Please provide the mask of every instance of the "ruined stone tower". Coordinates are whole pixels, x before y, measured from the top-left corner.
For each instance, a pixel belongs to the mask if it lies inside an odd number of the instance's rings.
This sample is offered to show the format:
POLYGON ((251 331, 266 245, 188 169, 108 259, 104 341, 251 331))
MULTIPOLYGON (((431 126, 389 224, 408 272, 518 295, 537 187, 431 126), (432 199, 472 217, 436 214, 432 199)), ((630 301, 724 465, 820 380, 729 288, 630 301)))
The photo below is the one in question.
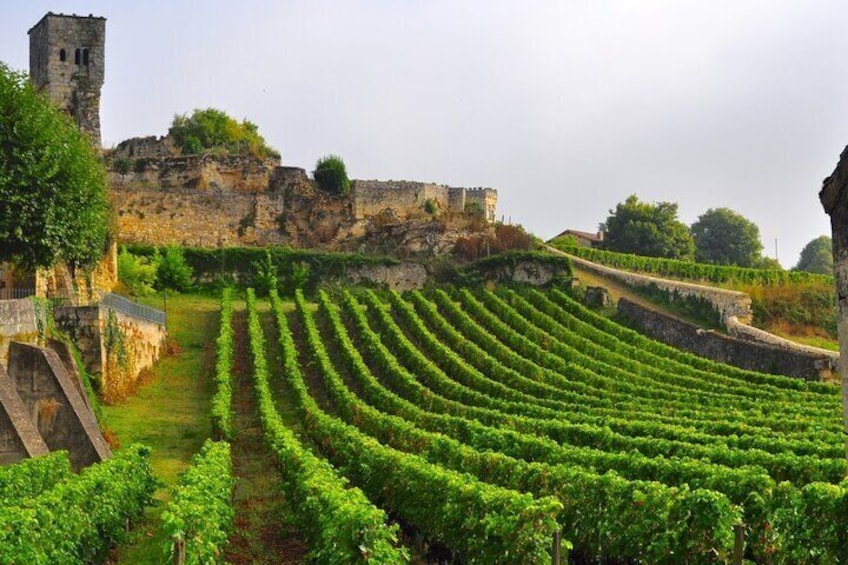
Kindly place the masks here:
POLYGON ((105 18, 101 17, 54 14, 50 11, 28 32, 30 39, 30 78, 36 88, 44 92, 55 105, 69 114, 85 133, 90 135, 98 149, 101 143, 99 107, 100 103, 100 92, 104 79, 105 39, 105 18))

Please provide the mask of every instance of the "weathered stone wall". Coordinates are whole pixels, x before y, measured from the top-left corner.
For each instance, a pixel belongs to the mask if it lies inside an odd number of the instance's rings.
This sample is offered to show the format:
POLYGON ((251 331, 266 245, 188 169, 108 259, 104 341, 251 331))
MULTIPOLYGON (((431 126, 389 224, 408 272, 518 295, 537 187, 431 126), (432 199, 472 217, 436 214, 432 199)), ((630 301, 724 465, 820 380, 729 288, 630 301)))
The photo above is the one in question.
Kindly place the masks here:
POLYGON ((166 344, 167 332, 165 326, 106 307, 101 306, 100 313, 101 331, 104 335, 103 348, 105 370, 102 383, 102 389, 104 400, 112 402, 123 398, 135 388, 137 380, 143 370, 150 367, 160 358, 166 344))
POLYGON ((37 89, 45 91, 52 103, 70 115, 82 129, 92 137, 98 147, 100 146, 100 120, 99 116, 100 90, 104 81, 105 39, 105 17, 82 17, 48 13, 29 31, 30 43, 30 77, 37 89))
POLYGON ((618 303, 618 313, 634 328, 648 336, 683 350, 720 362, 751 370, 799 378, 813 381, 833 379, 834 357, 827 352, 809 351, 802 347, 792 348, 775 344, 757 343, 736 338, 711 331, 704 330, 695 325, 654 310, 650 310, 622 297, 618 303))
POLYGON ((163 245, 170 244, 205 247, 218 247, 223 246, 284 244, 289 240, 280 230, 285 209, 284 195, 280 193, 243 193, 208 191, 204 192, 188 189, 113 189, 112 194, 113 205, 117 211, 117 224, 121 242, 163 245))
POLYGON ((100 320, 100 309, 97 305, 77 307, 73 306, 61 306, 54 309, 54 317, 57 327, 67 335, 76 346, 81 355, 84 367, 90 375, 99 379, 103 373, 105 355, 100 320))
POLYGON ((566 254, 549 246, 547 248, 556 254, 567 255, 572 262, 582 268, 619 281, 629 286, 639 288, 652 286, 667 293, 671 296, 675 295, 680 298, 692 297, 708 301, 720 317, 724 324, 729 318, 734 317, 742 323, 750 323, 753 317, 750 297, 744 293, 730 290, 659 278, 619 270, 608 267, 574 256, 566 254))
MULTIPOLYGON (((8 367, 9 345, 14 341, 34 344, 38 342, 39 335, 37 314, 32 300, 27 298, 15 300, 0 300, 0 366, 8 367)), ((42 313, 42 317, 47 314, 42 313)), ((41 323, 45 323, 43 318, 41 323)))
MULTIPOLYGON (((119 241, 130 243, 193 245, 203 247, 267 245, 271 244, 355 250, 361 237, 389 226, 406 224, 411 218, 425 222, 435 217, 424 210, 430 200, 442 211, 463 211, 466 203, 466 189, 428 183, 401 181, 353 181, 350 196, 331 195, 316 189, 303 168, 279 166, 279 158, 263 160, 248 156, 215 156, 211 154, 179 156, 167 136, 130 139, 108 152, 106 157, 112 198, 118 217, 119 241)), ((491 189, 474 189, 474 196, 494 219, 497 193, 491 189)))
POLYGON ((132 389, 141 371, 151 366, 162 354, 167 335, 166 326, 121 312, 101 304, 96 306, 76 307, 57 307, 54 314, 57 326, 68 335, 80 351, 86 371, 100 382, 101 391, 107 401, 114 401, 126 395, 127 391, 132 389))
POLYGON ((407 181, 354 180, 351 189, 354 216, 357 220, 376 216, 388 209, 392 210, 397 217, 404 220, 411 216, 423 212, 424 203, 429 199, 434 200, 441 209, 448 209, 449 203, 449 187, 427 183, 407 181))

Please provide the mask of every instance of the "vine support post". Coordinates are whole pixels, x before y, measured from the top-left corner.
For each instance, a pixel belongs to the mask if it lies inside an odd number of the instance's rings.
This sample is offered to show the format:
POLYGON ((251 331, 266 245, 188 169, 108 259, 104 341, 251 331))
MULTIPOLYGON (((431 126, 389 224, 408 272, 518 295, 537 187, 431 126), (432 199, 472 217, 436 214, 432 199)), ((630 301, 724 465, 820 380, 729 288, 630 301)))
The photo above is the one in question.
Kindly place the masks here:
POLYGON ((734 526, 734 534, 735 534, 733 555, 732 560, 732 565, 742 565, 744 557, 745 535, 745 526, 742 522, 734 526))
POLYGON ((173 553, 173 565, 184 565, 186 561, 186 555, 185 542, 182 538, 178 538, 174 540, 173 553))
POLYGON ((561 565, 561 553, 562 531, 561 529, 557 529, 553 534, 552 551, 551 553, 552 557, 552 565, 561 565))

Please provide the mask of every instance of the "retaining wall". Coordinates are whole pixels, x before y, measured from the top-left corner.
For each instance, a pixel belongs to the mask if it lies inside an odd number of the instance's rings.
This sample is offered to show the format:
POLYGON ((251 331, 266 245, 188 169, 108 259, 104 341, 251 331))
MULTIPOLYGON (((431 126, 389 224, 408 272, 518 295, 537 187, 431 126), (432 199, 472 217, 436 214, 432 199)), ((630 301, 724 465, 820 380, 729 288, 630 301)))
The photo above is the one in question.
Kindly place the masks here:
POLYGON ((750 329, 766 335, 758 335, 756 342, 707 330, 658 311, 648 309, 622 297, 618 303, 618 313, 630 325, 645 335, 686 351, 720 362, 750 370, 799 378, 812 381, 829 381, 838 378, 836 368, 838 353, 801 346, 759 330, 744 325, 735 320, 730 323, 744 336, 750 329), (770 343, 762 343, 767 337, 770 343))

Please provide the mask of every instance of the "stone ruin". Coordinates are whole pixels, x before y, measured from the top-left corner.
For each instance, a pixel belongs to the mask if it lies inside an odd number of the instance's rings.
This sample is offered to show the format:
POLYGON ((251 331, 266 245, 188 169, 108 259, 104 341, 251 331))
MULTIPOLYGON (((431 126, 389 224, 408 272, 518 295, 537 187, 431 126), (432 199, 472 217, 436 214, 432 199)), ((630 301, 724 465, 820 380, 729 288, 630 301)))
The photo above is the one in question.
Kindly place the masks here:
MULTIPOLYGON (((841 153, 838 164, 832 174, 824 180, 819 196, 824 209, 831 219, 834 264, 838 311, 838 329, 841 360, 848 359, 848 146, 841 153)), ((848 432, 848 363, 839 362, 842 387, 843 417, 846 432, 848 432)))
POLYGON ((17 342, 10 345, 8 373, 0 364, 0 465, 12 464, 26 458, 40 456, 56 450, 67 450, 72 467, 77 470, 109 458, 111 453, 88 402, 78 375, 72 373, 54 350, 17 342))

